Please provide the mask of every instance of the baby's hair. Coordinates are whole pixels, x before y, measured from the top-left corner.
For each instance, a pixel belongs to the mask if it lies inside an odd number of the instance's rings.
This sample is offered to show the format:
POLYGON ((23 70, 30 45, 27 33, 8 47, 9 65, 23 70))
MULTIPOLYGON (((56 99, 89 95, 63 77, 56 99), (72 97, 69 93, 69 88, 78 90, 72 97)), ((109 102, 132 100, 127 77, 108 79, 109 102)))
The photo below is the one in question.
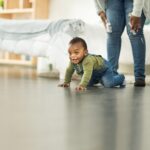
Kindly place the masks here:
POLYGON ((69 44, 73 45, 71 44, 81 43, 85 50, 87 50, 87 45, 84 39, 83 39, 79 37, 76 37, 72 39, 69 43, 69 44))

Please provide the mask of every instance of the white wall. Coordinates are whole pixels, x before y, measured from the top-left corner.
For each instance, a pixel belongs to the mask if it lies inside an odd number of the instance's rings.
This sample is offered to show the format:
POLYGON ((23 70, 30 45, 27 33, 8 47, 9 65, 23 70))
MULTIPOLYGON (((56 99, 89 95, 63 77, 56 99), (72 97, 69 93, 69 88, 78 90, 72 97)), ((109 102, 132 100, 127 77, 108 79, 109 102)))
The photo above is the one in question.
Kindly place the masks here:
POLYGON ((49 17, 51 20, 64 19, 68 19, 72 18, 81 19, 91 24, 98 24, 100 19, 99 18, 96 13, 95 4, 94 5, 94 0, 50 0, 50 6, 49 17))
MULTIPOLYGON (((98 26, 100 22, 99 21, 100 19, 96 13, 95 4, 94 5, 94 0, 49 0, 50 2, 49 9, 50 7, 49 14, 49 18, 51 21, 61 19, 81 19, 87 23, 90 24, 98 24, 98 26)), ((48 60, 45 58, 39 58, 38 61, 37 70, 38 74, 42 75, 43 73, 48 72, 49 72, 49 60, 48 60)), ((58 59, 56 60, 61 60, 63 59, 63 61, 61 61, 61 63, 57 63, 57 68, 60 72, 60 78, 64 77, 64 73, 61 73, 65 70, 60 68, 64 68, 64 65, 66 61, 65 60, 64 61, 63 54, 62 59, 58 59), (64 62, 64 64, 62 63, 63 62, 64 62), (59 67, 58 66, 59 64, 59 67), (60 67, 61 66, 63 67, 60 67)), ((94 32, 94 33, 99 34, 99 32, 97 33, 97 31, 93 30, 89 30, 89 32, 94 32)), ((88 37, 92 37, 92 41, 93 39, 93 37, 91 36, 88 37)), ((98 40, 98 45, 100 45, 98 40)), ((93 44, 94 46, 96 45, 94 44, 93 44)), ((95 39, 94 42, 95 44, 95 39)))

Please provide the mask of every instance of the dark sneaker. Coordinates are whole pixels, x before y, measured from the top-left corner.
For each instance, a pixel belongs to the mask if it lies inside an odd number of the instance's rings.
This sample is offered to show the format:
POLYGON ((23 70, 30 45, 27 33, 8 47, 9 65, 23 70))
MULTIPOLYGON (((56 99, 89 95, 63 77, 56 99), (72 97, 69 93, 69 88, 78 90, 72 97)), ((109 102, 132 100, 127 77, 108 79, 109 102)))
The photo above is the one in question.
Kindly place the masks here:
POLYGON ((134 84, 134 86, 140 87, 144 87, 146 84, 144 79, 137 79, 134 84))

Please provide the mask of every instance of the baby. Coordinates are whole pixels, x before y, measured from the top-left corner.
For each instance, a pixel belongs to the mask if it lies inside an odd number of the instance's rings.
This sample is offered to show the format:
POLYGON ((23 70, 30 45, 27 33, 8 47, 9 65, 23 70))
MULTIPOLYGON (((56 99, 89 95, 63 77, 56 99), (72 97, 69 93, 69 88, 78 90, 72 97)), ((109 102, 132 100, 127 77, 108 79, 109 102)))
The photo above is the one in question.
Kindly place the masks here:
POLYGON ((69 87, 74 71, 78 72, 76 73, 82 76, 81 80, 79 84, 76 88, 76 91, 81 91, 85 90, 87 86, 93 86, 94 84, 101 83, 104 87, 108 87, 110 88, 118 86, 123 87, 121 86, 125 86, 124 83, 125 78, 123 74, 114 73, 112 70, 110 65, 108 61, 104 59, 101 55, 93 55, 88 53, 87 45, 85 41, 82 38, 76 37, 69 42, 69 46, 68 50, 70 61, 68 66, 66 70, 64 82, 58 86, 63 87, 69 87))

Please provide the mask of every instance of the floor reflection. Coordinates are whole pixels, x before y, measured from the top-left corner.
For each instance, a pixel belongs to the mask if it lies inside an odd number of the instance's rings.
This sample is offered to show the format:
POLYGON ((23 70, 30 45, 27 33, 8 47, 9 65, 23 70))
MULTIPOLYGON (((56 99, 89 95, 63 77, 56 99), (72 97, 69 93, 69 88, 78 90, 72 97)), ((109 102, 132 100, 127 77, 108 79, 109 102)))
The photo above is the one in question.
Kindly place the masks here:
MULTIPOLYGON (((150 144, 145 141, 145 128, 143 124, 145 119, 148 120, 148 118, 145 118, 144 112, 150 113, 150 111, 145 109, 147 108, 144 105, 147 100, 145 97, 146 93, 144 88, 132 88, 132 87, 124 91, 112 90, 101 89, 100 93, 93 91, 93 93, 89 92, 85 93, 77 93, 72 95, 72 91, 66 89, 65 92, 66 96, 71 98, 67 102, 67 115, 68 113, 67 122, 67 128, 66 126, 67 134, 67 141, 68 149, 74 150, 78 149, 83 150, 95 150, 99 149, 108 150, 138 150, 150 148, 150 144), (107 96, 110 95, 110 97, 107 96)), ((149 131, 148 124, 146 130, 149 131)), ((148 140, 148 133, 147 138, 148 140)))
POLYGON ((1 67, 0 72, 0 116, 1 120, 0 129, 0 149, 5 150, 48 150, 46 149, 55 150, 150 150, 150 104, 149 98, 150 86, 146 86, 145 88, 134 88, 133 85, 127 85, 127 87, 122 89, 118 88, 109 89, 101 87, 97 87, 91 88, 84 92, 79 93, 75 92, 76 82, 72 82, 71 87, 67 89, 61 88, 57 86, 59 82, 57 79, 41 78, 37 77, 35 70, 19 68, 1 67))

